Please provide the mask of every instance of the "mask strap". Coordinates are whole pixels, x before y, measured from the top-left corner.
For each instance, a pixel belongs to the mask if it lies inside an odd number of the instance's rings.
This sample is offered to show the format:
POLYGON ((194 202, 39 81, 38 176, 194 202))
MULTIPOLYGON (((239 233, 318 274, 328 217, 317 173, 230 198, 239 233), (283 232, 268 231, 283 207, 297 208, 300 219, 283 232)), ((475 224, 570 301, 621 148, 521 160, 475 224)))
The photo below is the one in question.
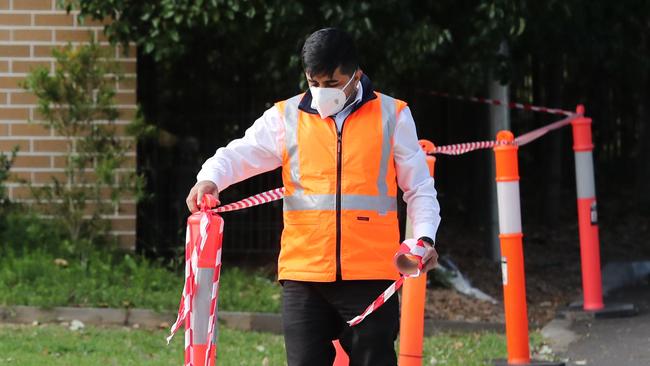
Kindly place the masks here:
POLYGON ((341 90, 343 90, 348 87, 351 81, 354 80, 354 77, 356 73, 356 69, 349 81, 345 84, 341 90))
MULTIPOLYGON (((342 89, 339 89, 345 93, 345 89, 349 86, 352 80, 354 80, 354 76, 356 73, 358 69, 356 69, 353 74, 349 81, 344 85, 342 89)), ((352 93, 348 96, 346 96, 346 99, 344 104, 347 104, 349 100, 352 96, 355 93, 352 93)))

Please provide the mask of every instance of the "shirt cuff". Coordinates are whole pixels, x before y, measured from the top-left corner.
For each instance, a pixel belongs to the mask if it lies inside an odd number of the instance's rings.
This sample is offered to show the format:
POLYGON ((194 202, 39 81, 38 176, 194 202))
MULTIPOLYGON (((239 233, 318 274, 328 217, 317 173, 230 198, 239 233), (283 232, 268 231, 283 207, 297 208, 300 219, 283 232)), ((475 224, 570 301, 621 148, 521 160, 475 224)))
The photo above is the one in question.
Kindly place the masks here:
POLYGON ((211 172, 204 170, 202 170, 197 174, 196 179, 197 177, 197 182, 202 181, 210 181, 214 183, 217 187, 219 192, 221 192, 226 189, 229 185, 224 180, 219 178, 219 175, 215 174, 212 174, 211 172))
POLYGON ((425 236, 430 238, 435 241, 436 230, 435 229, 433 225, 428 223, 418 223, 413 225, 413 234, 414 238, 419 238, 425 236))

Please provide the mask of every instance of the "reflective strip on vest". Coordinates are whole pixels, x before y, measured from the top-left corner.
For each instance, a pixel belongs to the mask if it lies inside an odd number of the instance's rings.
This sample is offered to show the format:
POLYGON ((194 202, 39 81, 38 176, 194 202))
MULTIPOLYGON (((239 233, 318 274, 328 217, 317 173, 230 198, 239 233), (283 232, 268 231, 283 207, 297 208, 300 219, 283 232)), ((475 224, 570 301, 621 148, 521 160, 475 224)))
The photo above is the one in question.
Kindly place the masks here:
POLYGON ((386 177, 393 136, 396 124, 396 104, 394 99, 383 94, 379 94, 381 99, 382 125, 383 135, 382 146, 379 175, 377 182, 379 195, 383 197, 387 197, 388 188, 386 182, 386 177))
MULTIPOLYGON (((382 215, 397 210, 396 196, 389 196, 386 179, 394 132, 397 120, 396 100, 383 94, 378 94, 380 99, 382 119, 382 146, 379 173, 377 180, 378 196, 350 194, 341 194, 341 210, 366 210, 375 211, 382 215)), ((336 194, 321 194, 305 195, 303 187, 300 181, 300 173, 298 149, 298 105, 303 95, 299 95, 286 100, 284 108, 285 140, 286 150, 289 158, 291 182, 294 187, 293 193, 284 197, 284 211, 323 210, 334 211, 336 207, 336 194)))
MULTIPOLYGON (((397 203, 395 197, 387 196, 375 196, 347 194, 341 194, 341 210, 367 210, 376 211, 380 213, 384 213, 397 210, 397 203)), ((302 195, 298 196, 294 195, 284 197, 284 211, 290 211, 321 210, 329 210, 334 211, 336 208, 336 194, 317 194, 315 195, 302 195)))
POLYGON ((285 133, 285 144, 287 153, 289 157, 291 180, 294 187, 294 195, 302 196, 303 192, 303 187, 300 182, 299 156, 298 155, 297 136, 298 130, 297 126, 298 122, 298 106, 303 95, 299 95, 289 99, 285 102, 284 111, 285 133))

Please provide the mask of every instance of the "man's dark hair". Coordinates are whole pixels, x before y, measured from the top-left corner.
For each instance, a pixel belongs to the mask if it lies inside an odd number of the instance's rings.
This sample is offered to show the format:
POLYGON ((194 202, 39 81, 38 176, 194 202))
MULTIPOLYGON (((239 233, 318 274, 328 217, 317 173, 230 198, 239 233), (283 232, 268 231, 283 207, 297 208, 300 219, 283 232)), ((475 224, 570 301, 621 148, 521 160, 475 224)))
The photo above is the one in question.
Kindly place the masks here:
POLYGON ((301 54, 303 67, 304 71, 310 75, 332 75, 338 66, 342 72, 347 75, 351 75, 358 67, 357 51, 353 40, 351 36, 345 32, 335 28, 325 28, 315 32, 308 37, 303 46, 301 54))

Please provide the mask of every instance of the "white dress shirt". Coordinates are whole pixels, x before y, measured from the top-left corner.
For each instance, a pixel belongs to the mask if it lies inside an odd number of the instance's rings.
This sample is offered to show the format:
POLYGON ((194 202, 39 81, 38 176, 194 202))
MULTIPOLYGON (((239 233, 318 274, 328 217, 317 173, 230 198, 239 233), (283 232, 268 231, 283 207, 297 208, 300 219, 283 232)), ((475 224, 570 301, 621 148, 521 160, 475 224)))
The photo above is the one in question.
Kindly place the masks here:
MULTIPOLYGON (((205 162, 197 176, 197 181, 209 180, 215 183, 221 192, 233 184, 244 180, 255 175, 281 167, 285 132, 284 123, 277 108, 274 106, 269 109, 247 129, 243 137, 232 141, 225 147, 219 148, 214 155, 205 162)), ((414 238, 425 236, 434 240, 440 222, 439 205, 433 179, 429 174, 424 153, 419 145, 414 121, 409 108, 407 106, 399 113, 393 137, 394 159, 398 184, 404 193, 404 199, 407 204, 407 214, 412 225, 414 238)), ((361 101, 363 93, 362 86, 359 81, 356 99, 333 117, 339 130, 355 104, 361 101)))

